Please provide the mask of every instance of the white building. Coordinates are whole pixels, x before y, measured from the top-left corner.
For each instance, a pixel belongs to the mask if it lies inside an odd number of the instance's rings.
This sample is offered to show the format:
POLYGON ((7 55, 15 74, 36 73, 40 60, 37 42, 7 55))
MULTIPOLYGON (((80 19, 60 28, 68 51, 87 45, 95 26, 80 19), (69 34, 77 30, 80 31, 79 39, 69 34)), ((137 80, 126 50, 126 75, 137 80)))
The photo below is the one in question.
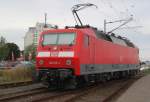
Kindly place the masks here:
MULTIPOLYGON (((26 33, 24 39, 24 49, 28 46, 34 44, 36 46, 37 46, 39 37, 39 34, 44 30, 45 30, 45 24, 43 23, 36 23, 36 26, 34 27, 29 27, 29 29, 26 33)), ((57 26, 52 26, 51 24, 47 24, 47 28, 46 29, 52 29, 56 27, 57 26)))

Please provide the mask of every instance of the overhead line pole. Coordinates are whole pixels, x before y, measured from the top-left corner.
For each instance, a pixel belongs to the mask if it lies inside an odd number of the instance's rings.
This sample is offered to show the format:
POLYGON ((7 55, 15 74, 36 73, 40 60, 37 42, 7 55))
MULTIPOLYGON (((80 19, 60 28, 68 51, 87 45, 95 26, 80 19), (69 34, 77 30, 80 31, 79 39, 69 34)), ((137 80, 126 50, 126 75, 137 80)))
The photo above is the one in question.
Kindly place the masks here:
POLYGON ((104 23, 104 32, 106 35, 106 25, 107 23, 105 18, 104 23))
POLYGON ((44 28, 47 28, 47 13, 44 14, 45 18, 45 23, 44 28))

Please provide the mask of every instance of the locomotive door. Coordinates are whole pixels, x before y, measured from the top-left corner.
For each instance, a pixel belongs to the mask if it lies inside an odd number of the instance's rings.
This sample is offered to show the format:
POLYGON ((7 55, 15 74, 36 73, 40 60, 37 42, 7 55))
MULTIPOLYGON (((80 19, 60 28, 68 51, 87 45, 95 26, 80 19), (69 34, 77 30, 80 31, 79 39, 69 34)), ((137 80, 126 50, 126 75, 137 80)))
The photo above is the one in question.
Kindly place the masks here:
POLYGON ((94 71, 95 65, 95 43, 93 42, 95 42, 93 37, 90 37, 90 50, 89 48, 90 52, 90 61, 91 67, 90 65, 92 71, 93 69, 94 71))
POLYGON ((87 65, 86 65, 85 69, 87 73, 91 73, 95 72, 95 47, 94 38, 88 35, 85 35, 84 39, 84 43, 85 47, 84 46, 85 49, 83 50, 87 53, 83 53, 87 56, 85 60, 87 61, 87 65))

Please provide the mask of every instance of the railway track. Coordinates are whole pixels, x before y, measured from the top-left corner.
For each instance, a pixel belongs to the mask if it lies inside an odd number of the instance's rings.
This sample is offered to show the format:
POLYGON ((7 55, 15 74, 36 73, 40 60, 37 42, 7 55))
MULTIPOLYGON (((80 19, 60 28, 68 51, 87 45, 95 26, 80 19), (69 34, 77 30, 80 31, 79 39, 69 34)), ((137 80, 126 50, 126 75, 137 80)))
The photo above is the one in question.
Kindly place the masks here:
POLYGON ((14 100, 18 99, 22 97, 27 97, 35 94, 39 94, 47 92, 47 90, 42 88, 37 88, 39 89, 34 89, 29 91, 23 92, 21 92, 13 93, 1 96, 0 101, 1 102, 6 102, 10 101, 10 102, 14 100))
POLYGON ((2 89, 0 89, 0 102, 5 102, 6 100, 6 102, 10 100, 17 99, 17 98, 26 96, 38 93, 45 92, 48 90, 45 88, 44 87, 41 83, 34 83, 34 84, 23 86, 14 87, 2 89))
MULTIPOLYGON (((96 95, 101 97, 99 97, 100 99, 96 101, 95 102, 99 101, 97 102, 111 102, 113 99, 118 97, 130 87, 133 83, 139 79, 144 76, 144 74, 140 74, 136 76, 131 78, 132 79, 124 80, 114 81, 106 83, 107 84, 99 85, 99 86, 92 89, 87 90, 84 92, 78 93, 72 97, 71 97, 66 100, 62 101, 63 102, 79 102, 77 101, 82 102, 92 102, 90 101, 94 102, 93 100, 89 101, 87 100, 83 100, 84 98, 87 99, 90 97, 85 97, 87 98, 83 97, 90 93, 92 93, 99 89, 101 90, 101 89, 101 88, 105 88, 105 90, 102 89, 102 90, 99 94, 96 95), (109 93, 108 91, 107 89, 109 89, 109 93), (116 85, 114 85, 115 83, 116 85), (109 86, 110 85, 112 86, 109 86), (117 89, 116 87, 117 86, 117 89), (84 101, 81 101, 82 100, 84 101)), ((93 96, 92 98, 94 98, 93 96)))
MULTIPOLYGON (((45 95, 46 96, 38 99, 37 97, 34 101, 33 99, 32 102, 48 102, 46 101, 53 102, 59 102, 61 99, 61 102, 78 102, 78 101, 80 102, 80 99, 86 95, 90 93, 92 93, 99 89, 100 88, 108 88, 108 85, 105 84, 107 83, 103 84, 102 84, 91 86, 77 90, 69 91, 61 92, 57 92, 45 95)), ((129 86, 129 84, 134 83, 132 82, 136 80, 133 80, 132 79, 129 81, 125 80, 109 82, 109 84, 113 84, 117 82, 119 83, 118 88, 112 89, 112 91, 114 91, 109 94, 104 96, 103 99, 102 99, 98 102, 109 102, 109 101, 113 96, 115 94, 119 91, 123 89, 124 88, 126 87, 124 86, 129 86)), ((85 101, 84 101, 82 102, 87 102, 85 101)))
POLYGON ((9 88, 13 87, 22 86, 33 84, 33 82, 29 80, 30 81, 26 81, 16 82, 9 82, 0 84, 0 89, 5 88, 9 88))
MULTIPOLYGON (((80 89, 75 90, 71 90, 61 91, 55 90, 51 91, 46 89, 47 88, 39 88, 24 92, 17 93, 13 93, 8 95, 0 96, 0 101, 5 102, 45 102, 49 101, 56 102, 62 101, 60 102, 79 102, 77 101, 83 102, 81 101, 83 97, 87 97, 88 100, 88 94, 94 93, 98 90, 102 91, 100 92, 102 93, 98 94, 100 97, 100 98, 99 102, 110 102, 111 99, 117 95, 120 91, 125 90, 135 81, 139 79, 143 75, 140 75, 133 78, 126 80, 128 79, 116 80, 104 83, 101 83, 97 85, 88 86, 80 89), (109 93, 105 94, 107 90, 111 91, 109 93)), ((82 101, 85 102, 87 101, 82 101)))
POLYGON ((120 87, 112 93, 104 98, 102 102, 112 102, 110 101, 114 99, 114 97, 115 97, 119 94, 120 94, 121 91, 122 93, 130 87, 130 84, 131 86, 134 81, 135 83, 135 80, 130 80, 130 81, 126 83, 122 86, 120 87))
MULTIPOLYGON (((94 88, 86 90, 86 91, 79 93, 75 94, 73 97, 67 98, 69 99, 62 101, 65 102, 79 102, 77 101, 81 102, 82 102, 81 100, 83 99, 81 98, 85 98, 83 97, 87 95, 90 93, 94 93, 95 91, 100 89, 100 91, 103 87, 104 88, 107 90, 108 86, 109 85, 103 84, 101 85, 100 85, 94 88)), ((100 97, 102 98, 97 101, 101 102, 105 102, 105 98, 106 99, 110 96, 108 95, 112 95, 112 93, 111 93, 107 95, 102 95, 105 90, 104 90, 101 92, 102 93, 97 95, 103 96, 105 97, 100 97)), ((118 81, 119 85, 118 84, 119 88, 121 88, 127 84, 128 82, 123 83, 123 81, 118 81)), ((117 89, 111 89, 115 92, 116 92, 119 90, 117 89)), ((111 85, 112 84, 113 86, 114 82, 110 82, 109 84, 111 85)), ((83 102, 88 102, 89 102, 91 101, 86 101, 88 100, 84 101, 84 99, 83 102)), ((111 87, 110 85, 109 87, 111 87)))
POLYGON ((92 85, 94 86, 90 86, 75 90, 61 91, 54 92, 56 93, 50 96, 45 96, 45 97, 40 99, 32 100, 32 102, 45 102, 49 101, 52 102, 50 101, 55 102, 59 102, 61 98, 61 102, 72 102, 68 100, 75 98, 73 97, 75 97, 85 94, 89 92, 88 90, 90 89, 94 90, 92 89, 96 88, 96 85, 92 85))
MULTIPOLYGON (((48 102, 46 101, 53 102, 59 102, 61 99, 61 102, 79 102, 77 101, 82 102, 80 99, 90 93, 92 93, 99 89, 99 88, 103 88, 105 87, 103 86, 108 86, 104 88, 107 88, 109 86, 105 84, 98 84, 100 85, 95 85, 80 89, 71 91, 59 92, 57 92, 45 95, 45 97, 39 98, 39 97, 36 99, 30 100, 33 102, 48 102)), ((110 101, 106 101, 112 96, 110 95, 115 94, 115 92, 116 92, 120 89, 127 85, 129 82, 123 82, 126 80, 122 80, 117 82, 119 82, 119 86, 118 84, 119 88, 117 89, 112 90, 114 91, 114 93, 112 93, 108 95, 106 95, 102 100, 104 101, 98 101, 101 102, 108 102, 110 101)), ((109 82, 109 84, 113 84, 117 81, 114 82, 113 80, 113 82, 109 82)), ((83 101, 83 102, 87 102, 88 101, 83 101)))
POLYGON ((124 93, 133 83, 142 77, 146 75, 142 72, 139 72, 141 73, 133 77, 124 85, 117 90, 115 91, 104 99, 103 102, 114 102, 115 98, 116 99, 124 93))
MULTIPOLYGON (((3 96, 0 96, 1 97, 0 100, 0 101, 5 102, 31 102, 29 101, 36 102, 41 102, 49 100, 55 100, 61 97, 63 98, 67 97, 71 95, 73 96, 80 92, 81 90, 84 91, 88 89, 90 87, 85 87, 87 88, 84 88, 80 90, 81 89, 75 90, 61 91, 53 90, 55 91, 50 91, 45 88, 41 88, 33 90, 27 91, 28 92, 23 92, 8 94, 3 96)), ((92 87, 94 87, 93 85, 92 87)))

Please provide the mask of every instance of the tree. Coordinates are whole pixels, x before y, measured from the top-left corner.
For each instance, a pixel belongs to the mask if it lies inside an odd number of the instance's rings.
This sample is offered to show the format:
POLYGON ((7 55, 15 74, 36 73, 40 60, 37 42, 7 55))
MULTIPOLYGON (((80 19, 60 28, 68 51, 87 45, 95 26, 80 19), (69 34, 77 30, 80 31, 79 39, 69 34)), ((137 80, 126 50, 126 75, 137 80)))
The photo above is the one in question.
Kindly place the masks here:
POLYGON ((6 39, 2 36, 0 38, 0 46, 4 45, 6 43, 6 39))
POLYGON ((8 55, 8 49, 6 45, 5 46, 6 40, 2 35, 0 38, 0 62, 2 60, 6 60, 6 58, 8 55))
POLYGON ((7 55, 6 60, 12 60, 12 55, 14 57, 14 61, 15 60, 20 57, 20 51, 18 46, 14 43, 6 43, 6 45, 8 49, 8 57, 7 55))
POLYGON ((12 55, 15 61, 16 59, 16 58, 20 57, 20 51, 18 46, 14 43, 6 43, 6 39, 2 36, 0 38, 0 61, 3 60, 12 60, 12 55))
POLYGON ((26 60, 30 60, 28 59, 32 60, 35 60, 36 54, 36 46, 32 44, 32 45, 27 46, 24 51, 25 59, 26 60), (32 59, 29 58, 30 56, 31 58, 32 59))
POLYGON ((1 45, 0 48, 0 61, 5 60, 6 60, 7 56, 8 56, 9 50, 7 46, 5 45, 1 45))

